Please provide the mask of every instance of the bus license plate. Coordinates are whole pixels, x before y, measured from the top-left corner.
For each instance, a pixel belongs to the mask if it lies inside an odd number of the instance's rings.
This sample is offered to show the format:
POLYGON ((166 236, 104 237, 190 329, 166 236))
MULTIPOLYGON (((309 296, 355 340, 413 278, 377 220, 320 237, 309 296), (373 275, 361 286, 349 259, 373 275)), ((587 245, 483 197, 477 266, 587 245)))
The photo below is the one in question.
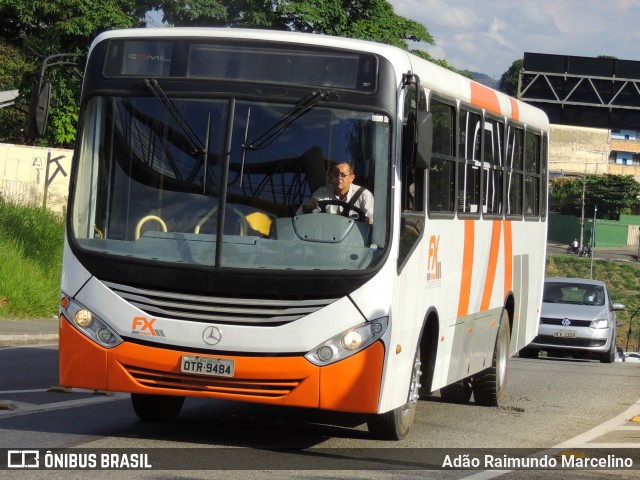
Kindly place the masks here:
POLYGON ((230 359, 204 357, 188 355, 183 355, 181 361, 181 373, 217 376, 233 377, 235 364, 234 360, 230 359))
POLYGON ((566 338, 576 338, 576 331, 574 330, 557 330, 553 331, 553 337, 566 338))

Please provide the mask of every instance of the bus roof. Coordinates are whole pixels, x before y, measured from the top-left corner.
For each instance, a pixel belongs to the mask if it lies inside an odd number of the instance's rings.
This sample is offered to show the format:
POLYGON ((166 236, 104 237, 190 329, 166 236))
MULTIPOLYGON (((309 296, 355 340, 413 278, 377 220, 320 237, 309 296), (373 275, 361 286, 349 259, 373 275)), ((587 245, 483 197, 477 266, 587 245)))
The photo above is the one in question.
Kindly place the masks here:
POLYGON ((169 38, 218 38, 251 39, 266 41, 292 43, 302 45, 316 46, 320 43, 325 46, 336 48, 361 51, 380 55, 391 61, 395 68, 398 83, 404 72, 411 71, 419 76, 422 87, 452 101, 460 100, 499 116, 507 117, 542 130, 548 130, 549 124, 546 114, 537 108, 419 57, 397 47, 370 41, 325 35, 296 32, 269 30, 211 27, 164 27, 162 28, 146 28, 111 30, 98 35, 90 47, 89 54, 97 43, 114 38, 152 38, 156 39, 169 38))

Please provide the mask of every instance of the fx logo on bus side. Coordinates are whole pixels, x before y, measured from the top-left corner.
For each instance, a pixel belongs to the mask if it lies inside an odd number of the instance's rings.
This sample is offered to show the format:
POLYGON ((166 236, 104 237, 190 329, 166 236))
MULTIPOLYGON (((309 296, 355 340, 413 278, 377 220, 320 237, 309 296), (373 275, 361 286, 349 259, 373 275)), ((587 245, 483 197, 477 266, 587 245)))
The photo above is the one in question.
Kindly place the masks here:
POLYGON ((441 263, 438 258, 438 252, 440 240, 440 235, 432 235, 429 240, 428 260, 427 265, 427 282, 437 282, 438 284, 441 279, 441 263))

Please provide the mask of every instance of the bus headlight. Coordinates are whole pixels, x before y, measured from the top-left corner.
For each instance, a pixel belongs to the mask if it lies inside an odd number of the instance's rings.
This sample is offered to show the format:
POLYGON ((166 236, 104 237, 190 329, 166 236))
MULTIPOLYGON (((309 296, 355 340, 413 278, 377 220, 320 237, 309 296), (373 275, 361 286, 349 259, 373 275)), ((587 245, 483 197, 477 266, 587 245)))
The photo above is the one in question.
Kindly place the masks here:
POLYGON ((388 317, 383 317, 378 319, 358 325, 339 334, 324 342, 305 354, 305 358, 315 365, 320 366, 328 365, 348 357, 366 348, 380 338, 386 330, 388 325, 388 317))
POLYGON ((60 304, 60 314, 64 316, 76 329, 95 342, 105 348, 112 348, 122 343, 122 339, 103 321, 90 310, 67 296, 62 296, 60 304))
POLYGON ((88 310, 84 309, 79 309, 75 314, 73 318, 75 323, 80 327, 85 328, 90 326, 93 321, 93 317, 92 313, 88 310))

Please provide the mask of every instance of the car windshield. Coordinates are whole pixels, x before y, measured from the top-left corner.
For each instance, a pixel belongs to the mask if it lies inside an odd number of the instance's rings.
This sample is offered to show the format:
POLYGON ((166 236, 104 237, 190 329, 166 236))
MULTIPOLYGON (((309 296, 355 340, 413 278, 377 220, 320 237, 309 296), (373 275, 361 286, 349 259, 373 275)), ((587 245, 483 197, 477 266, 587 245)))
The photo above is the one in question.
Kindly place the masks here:
POLYGON ((372 267, 383 257, 388 234, 387 229, 391 138, 389 117, 378 113, 326 106, 325 98, 318 95, 289 103, 232 99, 168 98, 160 87, 150 85, 150 96, 93 97, 85 104, 81 129, 71 226, 77 245, 89 252, 98 252, 147 260, 201 266, 268 269, 363 270, 372 267), (371 222, 355 221, 348 216, 319 213, 300 215, 300 207, 316 189, 327 184, 333 165, 347 161, 354 169, 353 185, 365 186, 376 199, 371 222))
POLYGON ((599 285, 592 285, 580 283, 562 282, 546 282, 544 288, 543 302, 548 303, 574 304, 585 305, 603 306, 605 302, 605 295, 604 288, 599 285))

